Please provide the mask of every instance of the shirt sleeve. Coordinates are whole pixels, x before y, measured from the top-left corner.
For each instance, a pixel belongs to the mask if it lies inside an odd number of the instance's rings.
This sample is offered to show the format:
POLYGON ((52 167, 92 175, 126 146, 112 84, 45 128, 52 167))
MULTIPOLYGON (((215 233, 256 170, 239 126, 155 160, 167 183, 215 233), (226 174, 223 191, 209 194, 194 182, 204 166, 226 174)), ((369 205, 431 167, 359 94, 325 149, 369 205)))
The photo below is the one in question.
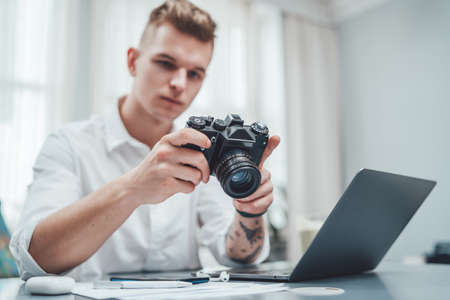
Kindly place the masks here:
POLYGON ((74 155, 69 141, 64 134, 61 132, 49 136, 45 142, 35 162, 33 169, 33 181, 28 187, 27 195, 22 212, 19 225, 12 237, 10 244, 10 250, 16 260, 21 278, 25 280, 33 276, 48 275, 37 263, 33 258, 28 251, 29 245, 34 231, 39 222, 51 214, 81 198, 81 190, 80 181, 77 173, 74 155))
MULTIPOLYGON (((199 236, 201 242, 208 247, 218 262, 223 265, 233 267, 238 267, 245 264, 236 262, 230 259, 226 252, 226 235, 233 222, 236 211, 232 203, 233 200, 225 194, 216 178, 211 176, 208 184, 203 184, 196 190, 197 202, 197 208, 201 224, 199 236)), ((253 264, 257 264, 263 262, 269 256, 270 250, 269 232, 266 224, 266 231, 263 247, 257 259, 253 264)))

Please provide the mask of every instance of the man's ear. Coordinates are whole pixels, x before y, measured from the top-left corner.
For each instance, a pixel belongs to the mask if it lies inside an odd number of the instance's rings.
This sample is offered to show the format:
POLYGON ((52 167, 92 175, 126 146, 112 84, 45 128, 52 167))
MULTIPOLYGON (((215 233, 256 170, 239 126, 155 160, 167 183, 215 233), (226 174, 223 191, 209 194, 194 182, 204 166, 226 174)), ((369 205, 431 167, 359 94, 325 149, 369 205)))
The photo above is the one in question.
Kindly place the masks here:
POLYGON ((138 49, 134 48, 129 48, 127 52, 127 63, 129 72, 132 77, 135 77, 136 75, 136 66, 137 68, 136 62, 140 54, 138 49))

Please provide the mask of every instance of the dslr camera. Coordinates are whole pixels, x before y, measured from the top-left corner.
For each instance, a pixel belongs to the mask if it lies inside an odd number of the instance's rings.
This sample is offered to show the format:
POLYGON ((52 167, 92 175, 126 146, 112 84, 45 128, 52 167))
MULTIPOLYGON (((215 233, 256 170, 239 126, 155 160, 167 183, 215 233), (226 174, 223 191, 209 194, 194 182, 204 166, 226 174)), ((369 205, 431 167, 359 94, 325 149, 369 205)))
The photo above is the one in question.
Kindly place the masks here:
POLYGON ((187 122, 186 127, 195 129, 207 135, 211 142, 211 147, 207 149, 201 148, 195 145, 191 144, 184 145, 184 147, 202 151, 208 162, 211 174, 216 176, 226 194, 234 198, 244 198, 254 193, 259 186, 261 181, 261 176, 258 166, 260 162, 269 137, 269 131, 266 125, 260 122, 256 122, 249 125, 244 125, 244 121, 236 114, 228 114, 224 120, 211 117, 212 116, 191 116, 187 122))

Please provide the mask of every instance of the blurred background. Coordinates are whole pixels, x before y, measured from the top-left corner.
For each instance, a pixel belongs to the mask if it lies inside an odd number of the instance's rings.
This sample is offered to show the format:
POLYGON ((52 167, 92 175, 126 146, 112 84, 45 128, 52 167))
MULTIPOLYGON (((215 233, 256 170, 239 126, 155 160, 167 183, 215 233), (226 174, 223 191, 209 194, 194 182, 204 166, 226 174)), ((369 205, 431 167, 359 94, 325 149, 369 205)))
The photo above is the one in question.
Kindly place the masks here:
MULTIPOLYGON (((269 126, 271 133, 281 135, 282 143, 266 164, 272 173, 276 198, 268 216, 271 226, 273 259, 298 259, 311 235, 319 228, 355 174, 363 167, 437 180, 437 186, 388 253, 389 258, 395 259, 424 254, 438 240, 450 239, 450 23, 450 0, 199 0, 193 2, 210 13, 218 24, 215 52, 203 88, 190 109, 177 121, 182 125, 190 114, 202 114, 223 117, 230 112, 239 113, 248 123, 260 119, 269 126)), ((126 52, 129 46, 136 46, 151 10, 163 2, 151 0, 1 0, 0 5, 0 196, 6 222, 11 231, 16 227, 28 185, 32 179, 32 165, 47 135, 67 122, 85 119, 102 112, 117 98, 130 90, 131 80, 126 68, 126 52)))

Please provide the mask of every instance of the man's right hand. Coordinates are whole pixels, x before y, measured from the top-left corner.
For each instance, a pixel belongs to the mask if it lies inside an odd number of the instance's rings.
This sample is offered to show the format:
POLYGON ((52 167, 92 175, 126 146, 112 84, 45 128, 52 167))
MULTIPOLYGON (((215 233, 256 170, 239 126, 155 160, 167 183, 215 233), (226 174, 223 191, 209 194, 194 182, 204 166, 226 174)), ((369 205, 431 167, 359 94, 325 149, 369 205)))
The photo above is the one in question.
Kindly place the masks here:
POLYGON ((153 204, 160 203, 176 193, 191 193, 202 180, 206 184, 209 180, 210 171, 206 158, 202 152, 180 146, 187 144, 193 144, 205 148, 209 148, 211 143, 207 136, 196 130, 189 128, 185 128, 169 134, 163 137, 153 148, 144 160, 135 168, 124 175, 125 188, 130 194, 128 195, 140 204, 153 204))

